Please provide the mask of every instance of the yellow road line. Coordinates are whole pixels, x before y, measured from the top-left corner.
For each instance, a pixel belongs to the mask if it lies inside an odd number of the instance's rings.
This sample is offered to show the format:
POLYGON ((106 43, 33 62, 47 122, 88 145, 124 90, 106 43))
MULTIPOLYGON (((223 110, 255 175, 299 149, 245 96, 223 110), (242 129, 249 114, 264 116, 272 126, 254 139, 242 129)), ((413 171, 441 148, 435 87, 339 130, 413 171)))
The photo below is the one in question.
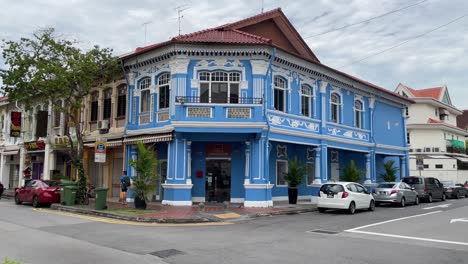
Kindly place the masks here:
POLYGON ((113 224, 130 225, 139 226, 153 226, 170 227, 185 226, 183 227, 192 226, 216 226, 229 225, 234 223, 224 222, 220 222, 198 223, 183 223, 179 224, 175 223, 150 223, 138 222, 123 220, 114 219, 102 217, 91 216, 72 213, 66 212, 47 209, 33 209, 34 211, 46 213, 72 217, 89 220, 93 221, 106 223, 113 224))

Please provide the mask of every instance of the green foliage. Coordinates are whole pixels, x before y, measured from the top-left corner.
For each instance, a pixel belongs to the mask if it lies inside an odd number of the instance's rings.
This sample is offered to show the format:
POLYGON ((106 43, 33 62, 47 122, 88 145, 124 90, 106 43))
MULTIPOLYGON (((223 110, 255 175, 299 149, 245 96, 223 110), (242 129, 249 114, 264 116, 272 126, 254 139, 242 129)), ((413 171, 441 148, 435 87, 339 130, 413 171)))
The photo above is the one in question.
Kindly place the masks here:
POLYGON ((358 168, 357 168, 354 160, 351 160, 349 164, 343 168, 343 177, 342 177, 344 181, 353 182, 359 182, 361 179, 363 174, 366 172, 358 170, 358 168))
POLYGON ((396 174, 399 169, 395 166, 394 165, 395 161, 394 160, 390 160, 383 164, 383 165, 385 172, 385 173, 380 174, 380 175, 385 182, 392 182, 396 180, 396 174))
POLYGON ((2 263, 3 264, 20 264, 23 262, 15 260, 14 260, 7 257, 6 257, 2 263))
POLYGON ((140 141, 137 142, 138 154, 138 158, 135 160, 130 160, 129 163, 137 172, 137 176, 132 178, 133 182, 132 184, 133 188, 134 195, 138 196, 148 202, 148 194, 156 189, 157 177, 156 168, 158 161, 153 157, 154 153, 151 148, 152 147, 148 148, 140 141))
POLYGON ((284 178, 284 179, 288 184, 291 187, 295 187, 303 182, 306 172, 306 168, 303 162, 298 160, 296 155, 293 160, 288 159, 288 165, 289 169, 284 178))
POLYGON ((67 118, 69 128, 66 135, 71 143, 68 151, 74 166, 78 170, 79 180, 79 188, 77 196, 79 202, 85 193, 86 181, 85 175, 82 162, 84 146, 80 117, 85 98, 90 95, 93 88, 114 79, 121 74, 117 58, 113 57, 111 49, 95 46, 86 50, 79 48, 76 41, 67 40, 57 36, 53 28, 46 28, 33 33, 33 38, 22 38, 18 41, 3 41, 2 53, 7 69, 0 73, 0 77, 3 82, 2 92, 6 93, 11 101, 17 101, 28 109, 38 103, 50 102, 54 111, 62 112, 67 118))

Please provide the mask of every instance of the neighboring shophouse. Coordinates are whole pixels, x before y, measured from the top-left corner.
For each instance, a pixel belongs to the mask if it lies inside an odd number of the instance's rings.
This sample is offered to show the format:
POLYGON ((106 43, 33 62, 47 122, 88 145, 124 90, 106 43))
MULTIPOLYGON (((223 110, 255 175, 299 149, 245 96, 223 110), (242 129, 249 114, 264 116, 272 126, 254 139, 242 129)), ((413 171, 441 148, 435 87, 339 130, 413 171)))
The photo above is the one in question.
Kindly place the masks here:
POLYGON ((406 112, 407 120, 407 137, 410 155, 409 157, 410 165, 410 174, 415 175, 432 176, 444 180, 456 182, 465 182, 468 178, 468 156, 466 155, 465 138, 468 134, 467 130, 457 127, 457 117, 463 113, 463 112, 452 105, 449 92, 446 86, 416 90, 402 84, 398 84, 395 92, 403 96, 411 98, 416 103, 409 106, 406 112), (423 159, 423 169, 419 172, 416 163, 418 157, 423 159))
MULTIPOLYGON (((339 180, 343 173, 343 167, 353 159, 363 174, 361 182, 370 186, 379 181, 384 161, 394 159, 399 170, 398 177, 408 175, 405 115, 405 109, 412 100, 322 64, 301 37, 280 9, 274 10, 236 22, 173 38, 165 42, 140 48, 122 57, 128 85, 128 119, 126 133, 126 160, 137 158, 136 139, 154 147, 155 156, 160 162, 162 185, 161 197, 165 205, 190 205, 194 202, 219 202, 228 201, 242 203, 247 207, 271 207, 274 200, 287 200, 287 185, 283 177, 288 170, 286 158, 296 156, 307 165, 307 174, 299 188, 300 199, 316 195, 322 183, 339 180)), ((137 174, 126 162, 126 167, 131 177, 137 174)))
POLYGON ((119 181, 124 169, 124 162, 123 137, 126 123, 127 85, 124 79, 112 82, 95 89, 87 99, 83 111, 85 129, 84 136, 85 147, 84 160, 85 171, 89 178, 89 183, 96 187, 105 187, 109 188, 108 197, 119 197, 120 193, 120 186, 119 181), (95 143, 97 139, 103 139, 107 140, 106 157, 105 162, 95 162, 95 143))

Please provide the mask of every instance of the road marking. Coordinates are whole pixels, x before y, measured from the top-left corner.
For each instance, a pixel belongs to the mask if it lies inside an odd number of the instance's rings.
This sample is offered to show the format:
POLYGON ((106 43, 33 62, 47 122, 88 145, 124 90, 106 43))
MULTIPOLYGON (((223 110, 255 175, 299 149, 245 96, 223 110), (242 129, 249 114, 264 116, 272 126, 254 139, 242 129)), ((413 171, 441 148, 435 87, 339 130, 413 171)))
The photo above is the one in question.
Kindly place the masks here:
POLYGON ((183 223, 179 224, 173 223, 175 224, 169 223, 148 223, 128 221, 124 220, 112 219, 103 217, 99 217, 84 215, 65 212, 48 209, 33 209, 33 211, 58 215, 72 217, 89 220, 93 221, 106 223, 113 224, 130 225, 139 226, 153 226, 168 227, 172 227, 185 226, 183 227, 192 226, 216 226, 229 225, 234 223, 226 222, 220 222, 198 223, 183 223))
POLYGON ((444 204, 442 205, 441 205, 429 207, 422 208, 423 210, 427 210, 437 208, 447 208, 452 204, 444 204))
POLYGON ((380 225, 392 222, 408 219, 423 216, 438 213, 443 212, 441 211, 435 211, 431 212, 422 214, 405 217, 389 220, 372 224, 362 226, 351 229, 345 230, 347 232, 353 232, 357 230, 369 227, 380 225))
POLYGON ((355 230, 350 231, 346 230, 347 232, 364 234, 380 236, 396 238, 400 238, 404 239, 415 240, 431 242, 439 243, 452 244, 459 245, 468 246, 468 243, 464 242, 450 241, 446 240, 432 239, 427 238, 415 237, 397 235, 381 233, 363 231, 359 231, 355 230))
POLYGON ((460 218, 456 219, 452 219, 450 222, 450 223, 461 222, 468 222, 468 219, 466 218, 460 218))

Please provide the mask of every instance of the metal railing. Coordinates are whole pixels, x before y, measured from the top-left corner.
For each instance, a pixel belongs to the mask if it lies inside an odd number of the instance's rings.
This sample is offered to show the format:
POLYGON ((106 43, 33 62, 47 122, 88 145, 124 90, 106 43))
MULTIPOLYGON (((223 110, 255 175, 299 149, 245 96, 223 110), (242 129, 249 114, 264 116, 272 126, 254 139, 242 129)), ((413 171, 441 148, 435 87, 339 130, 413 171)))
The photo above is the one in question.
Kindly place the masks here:
POLYGON ((188 103, 196 104, 200 103, 213 104, 260 104, 264 103, 262 98, 239 97, 217 97, 195 96, 177 96, 176 98, 176 102, 181 104, 188 103))

